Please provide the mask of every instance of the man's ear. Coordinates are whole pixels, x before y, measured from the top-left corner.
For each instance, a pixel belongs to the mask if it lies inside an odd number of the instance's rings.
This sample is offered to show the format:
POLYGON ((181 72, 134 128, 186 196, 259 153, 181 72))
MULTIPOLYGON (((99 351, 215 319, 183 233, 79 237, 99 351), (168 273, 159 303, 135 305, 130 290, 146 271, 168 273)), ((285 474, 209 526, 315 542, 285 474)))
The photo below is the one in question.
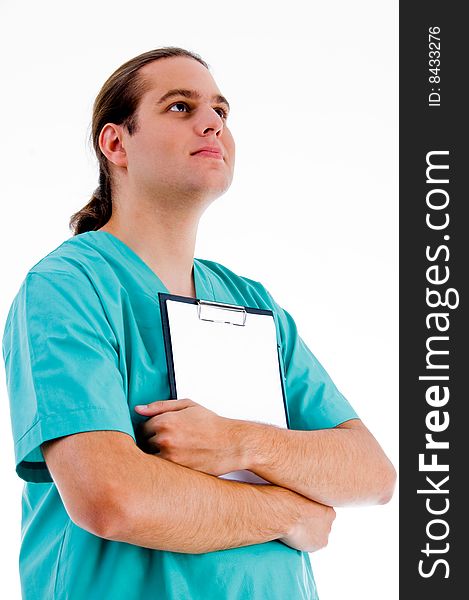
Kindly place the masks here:
POLYGON ((99 147, 108 160, 115 165, 121 167, 127 167, 127 157, 125 149, 123 145, 123 127, 111 123, 107 123, 102 129, 99 138, 99 147))

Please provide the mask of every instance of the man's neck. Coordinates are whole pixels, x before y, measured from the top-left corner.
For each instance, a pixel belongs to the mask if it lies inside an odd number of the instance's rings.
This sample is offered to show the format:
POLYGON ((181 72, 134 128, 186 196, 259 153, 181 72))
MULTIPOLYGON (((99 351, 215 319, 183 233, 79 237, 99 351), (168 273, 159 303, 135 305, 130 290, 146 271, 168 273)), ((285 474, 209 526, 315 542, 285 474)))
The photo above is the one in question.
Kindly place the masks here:
POLYGON ((153 219, 147 215, 129 215, 121 216, 113 213, 112 218, 99 230, 111 233, 132 249, 155 273, 169 291, 174 294, 195 297, 195 288, 193 276, 193 262, 198 223, 198 219, 165 214, 153 219))

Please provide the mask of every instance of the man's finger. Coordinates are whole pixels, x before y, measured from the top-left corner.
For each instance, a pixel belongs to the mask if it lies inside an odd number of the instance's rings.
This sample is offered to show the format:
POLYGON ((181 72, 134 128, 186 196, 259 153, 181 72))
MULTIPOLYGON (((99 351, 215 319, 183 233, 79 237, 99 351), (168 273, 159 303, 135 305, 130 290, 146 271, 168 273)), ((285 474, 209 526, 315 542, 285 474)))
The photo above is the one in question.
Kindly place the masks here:
POLYGON ((139 426, 139 438, 142 440, 146 440, 155 435, 156 435, 156 420, 158 417, 158 415, 150 418, 139 426))
POLYGON ((156 401, 145 405, 136 405, 134 408, 137 413, 144 415, 155 415, 165 413, 165 412, 181 410, 195 404, 192 400, 186 398, 182 399, 177 399, 156 401))

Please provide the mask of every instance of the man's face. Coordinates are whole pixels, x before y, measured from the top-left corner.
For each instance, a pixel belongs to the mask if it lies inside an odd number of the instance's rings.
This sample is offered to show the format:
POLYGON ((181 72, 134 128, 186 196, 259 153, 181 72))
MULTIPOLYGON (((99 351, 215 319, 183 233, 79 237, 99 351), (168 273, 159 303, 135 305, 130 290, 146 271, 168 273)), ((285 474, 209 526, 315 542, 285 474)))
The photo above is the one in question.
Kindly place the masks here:
POLYGON ((179 196, 182 200, 187 193, 191 197, 197 196, 204 200, 217 198, 230 187, 233 176, 235 157, 235 144, 225 118, 230 108, 220 99, 221 93, 209 71, 196 60, 186 57, 171 57, 152 62, 144 66, 140 72, 151 85, 149 90, 144 93, 136 113, 137 131, 131 135, 123 128, 123 143, 127 157, 127 173, 131 187, 149 197, 160 194, 170 197, 179 196), (163 99, 171 90, 189 90, 193 97, 187 97, 179 92, 163 99), (221 153, 195 153, 205 146, 216 148, 221 153))

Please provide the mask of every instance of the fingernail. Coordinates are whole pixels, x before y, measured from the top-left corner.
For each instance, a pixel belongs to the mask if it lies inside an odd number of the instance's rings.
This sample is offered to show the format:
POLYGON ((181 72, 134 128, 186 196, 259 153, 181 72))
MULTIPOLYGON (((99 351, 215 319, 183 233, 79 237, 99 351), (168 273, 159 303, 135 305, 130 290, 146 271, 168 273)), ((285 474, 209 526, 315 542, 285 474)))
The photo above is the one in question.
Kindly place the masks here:
POLYGON ((137 405, 134 407, 136 411, 138 409, 140 410, 144 410, 148 408, 148 405, 137 405))

